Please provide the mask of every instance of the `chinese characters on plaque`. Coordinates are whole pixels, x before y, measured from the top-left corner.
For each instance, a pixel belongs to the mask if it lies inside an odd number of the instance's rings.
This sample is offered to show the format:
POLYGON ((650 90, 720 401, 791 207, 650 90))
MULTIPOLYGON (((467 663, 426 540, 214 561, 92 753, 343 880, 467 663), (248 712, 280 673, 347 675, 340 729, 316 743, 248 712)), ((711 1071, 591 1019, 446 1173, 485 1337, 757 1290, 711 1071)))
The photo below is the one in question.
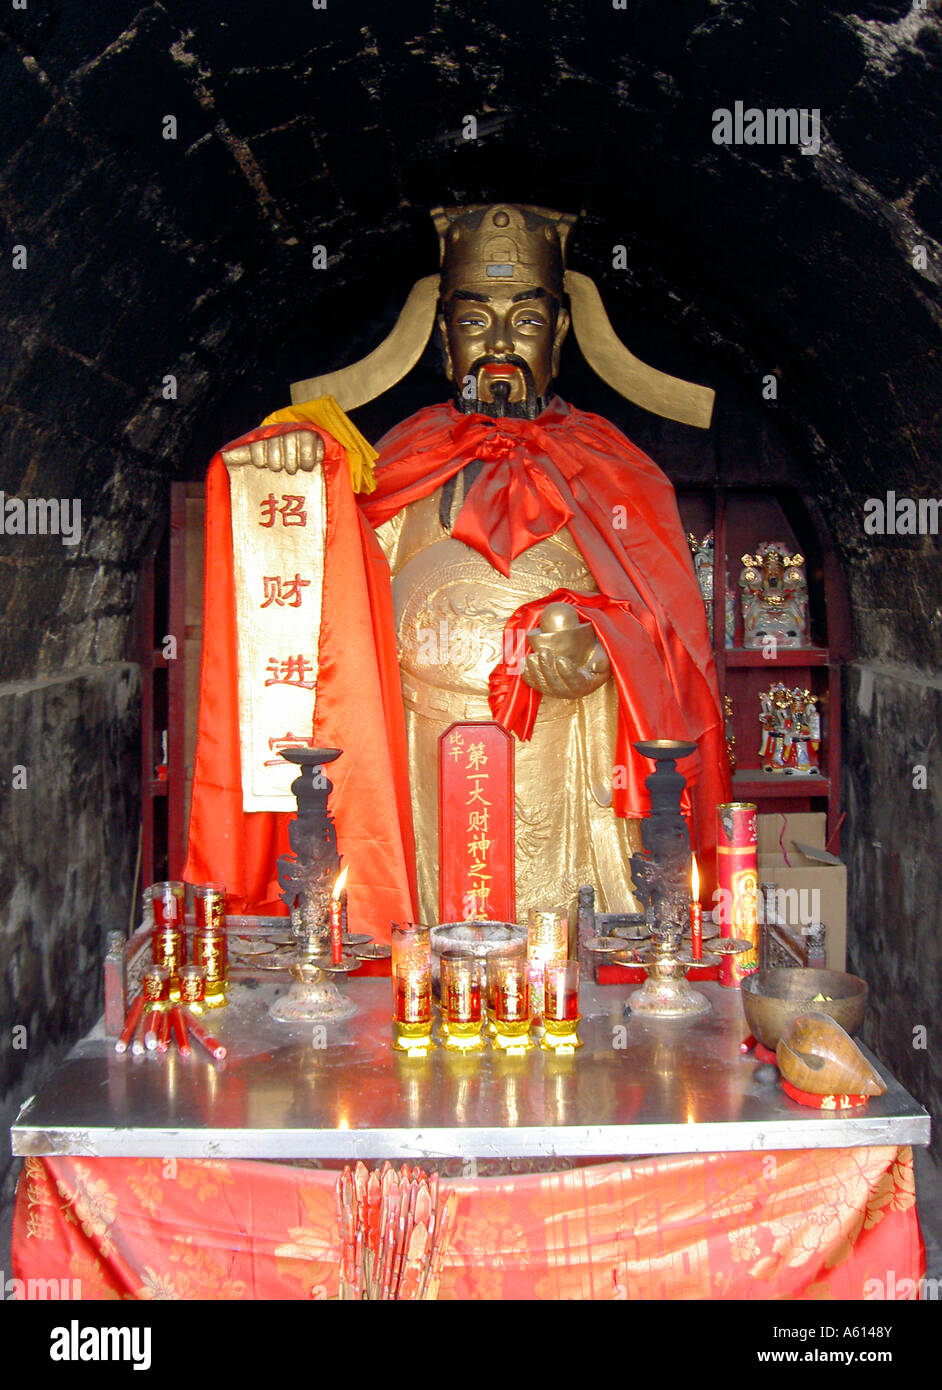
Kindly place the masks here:
POLYGON ((295 802, 289 788, 297 770, 278 755, 282 749, 293 746, 312 747, 322 599, 326 502, 323 479, 319 470, 283 480, 266 469, 229 464, 239 661, 239 698, 244 810, 292 810, 295 802))
POLYGON ((515 920, 514 865, 514 789, 512 736, 494 722, 453 723, 439 739, 439 804, 440 922, 453 922, 473 919, 511 921, 515 920))

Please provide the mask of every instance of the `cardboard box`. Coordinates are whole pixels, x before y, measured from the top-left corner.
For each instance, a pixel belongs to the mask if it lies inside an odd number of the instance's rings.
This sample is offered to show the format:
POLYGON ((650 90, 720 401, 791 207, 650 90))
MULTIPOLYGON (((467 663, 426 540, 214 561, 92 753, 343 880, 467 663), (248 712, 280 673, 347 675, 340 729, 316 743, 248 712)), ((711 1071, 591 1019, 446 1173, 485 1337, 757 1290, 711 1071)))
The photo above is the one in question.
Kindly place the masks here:
POLYGON ((790 926, 795 927, 817 919, 826 925, 827 968, 839 971, 846 969, 847 867, 832 855, 825 856, 825 813, 758 814, 758 866, 760 882, 774 882, 784 896, 777 900, 786 907, 786 918, 790 926), (795 846, 803 845, 808 853, 795 846))

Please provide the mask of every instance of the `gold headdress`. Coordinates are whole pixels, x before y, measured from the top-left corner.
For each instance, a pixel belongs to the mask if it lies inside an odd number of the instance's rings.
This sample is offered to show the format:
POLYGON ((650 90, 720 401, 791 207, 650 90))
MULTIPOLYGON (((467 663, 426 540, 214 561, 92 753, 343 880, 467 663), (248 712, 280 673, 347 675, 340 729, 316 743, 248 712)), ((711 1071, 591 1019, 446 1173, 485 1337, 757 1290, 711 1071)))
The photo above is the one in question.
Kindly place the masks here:
POLYGON ((446 300, 457 288, 485 293, 488 287, 513 283, 539 286, 560 300, 565 292, 569 297, 574 334, 588 363, 619 394, 657 415, 703 428, 710 424, 715 393, 711 389, 674 378, 641 362, 617 339, 592 278, 566 268, 567 243, 576 217, 540 207, 505 204, 436 208, 431 213, 439 236, 441 271, 416 283, 391 334, 366 358, 334 373, 293 384, 290 392, 294 404, 329 394, 347 411, 374 399, 405 376, 421 356, 433 330, 438 302, 446 300))

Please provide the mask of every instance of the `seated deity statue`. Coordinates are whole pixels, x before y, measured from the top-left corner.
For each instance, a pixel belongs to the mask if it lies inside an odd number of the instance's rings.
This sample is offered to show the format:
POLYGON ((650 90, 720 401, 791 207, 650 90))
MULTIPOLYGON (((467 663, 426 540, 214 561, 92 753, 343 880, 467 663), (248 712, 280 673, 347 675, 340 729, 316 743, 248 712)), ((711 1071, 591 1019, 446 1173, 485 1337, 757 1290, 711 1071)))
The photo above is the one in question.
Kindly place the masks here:
MULTIPOLYGON (((565 403, 552 390, 570 323, 590 364, 625 396, 661 414, 703 428, 709 423, 713 392, 659 373, 632 356, 612 331, 593 282, 566 266, 572 218, 543 209, 505 204, 436 210, 442 268, 415 287, 391 336, 362 363, 292 387, 293 404, 217 454, 208 475, 205 644, 187 876, 226 882, 233 910, 276 911, 275 867, 293 806, 276 752, 293 741, 343 750, 330 770, 338 848, 348 864, 350 915, 387 940, 390 920, 439 921, 439 739, 454 722, 495 721, 514 736, 515 908, 570 906, 582 885, 593 884, 600 911, 626 911, 635 906, 630 859, 639 849, 651 764, 632 747, 639 740, 665 738, 694 742, 698 751, 680 763, 693 845, 708 875, 715 839, 715 806, 731 797, 724 724, 702 599, 671 484, 658 467, 606 420, 565 403), (394 384, 416 361, 437 327, 453 399, 418 411, 371 449, 344 414, 394 384), (246 765, 252 759, 282 781, 274 791, 246 765)), ((483 897, 469 916, 489 917, 483 897)))

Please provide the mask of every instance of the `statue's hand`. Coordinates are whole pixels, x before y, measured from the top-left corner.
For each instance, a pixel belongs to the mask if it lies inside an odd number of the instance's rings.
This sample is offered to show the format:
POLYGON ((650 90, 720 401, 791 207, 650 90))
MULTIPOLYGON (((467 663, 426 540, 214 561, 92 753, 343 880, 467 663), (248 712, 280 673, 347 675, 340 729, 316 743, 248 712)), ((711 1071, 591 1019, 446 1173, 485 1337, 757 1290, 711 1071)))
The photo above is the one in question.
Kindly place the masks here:
POLYGON ((223 457, 227 464, 249 464, 277 472, 283 471, 294 476, 298 471, 311 472, 322 462, 324 454, 324 443, 320 434, 313 430, 301 427, 297 430, 223 450, 223 457))
MULTIPOLYGON (((544 695, 556 698, 571 699, 585 696, 603 685, 611 676, 611 667, 607 656, 601 644, 597 642, 584 663, 580 667, 572 660, 545 647, 527 657, 522 677, 526 683, 544 695)), ((561 644, 565 644, 565 633, 560 633, 561 644)))

